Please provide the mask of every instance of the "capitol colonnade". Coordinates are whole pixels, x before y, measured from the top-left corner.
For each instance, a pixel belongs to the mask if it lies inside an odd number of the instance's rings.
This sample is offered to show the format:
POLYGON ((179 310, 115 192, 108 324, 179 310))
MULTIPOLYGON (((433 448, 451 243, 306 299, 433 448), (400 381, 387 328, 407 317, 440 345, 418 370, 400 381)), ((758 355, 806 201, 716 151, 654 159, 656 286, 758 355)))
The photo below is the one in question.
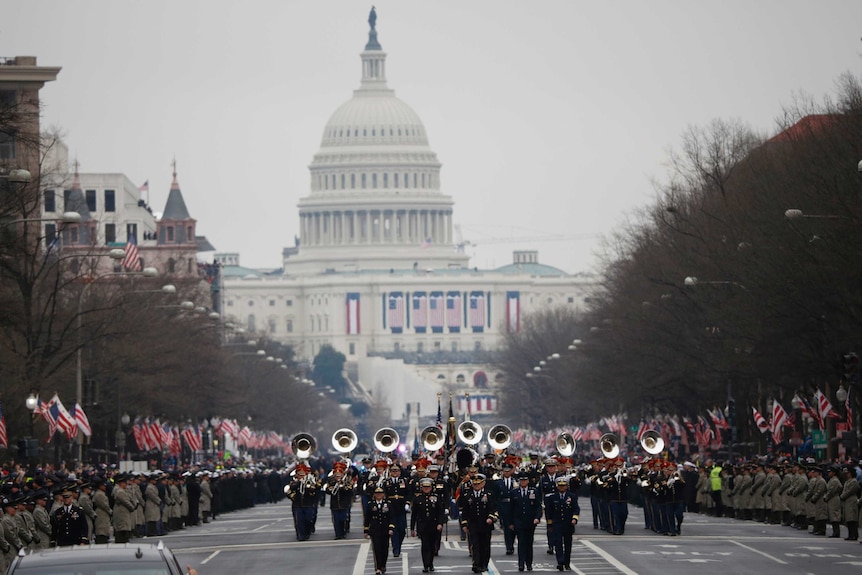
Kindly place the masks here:
POLYGON ((307 212, 300 214, 301 224, 301 246, 341 246, 363 244, 403 244, 408 245, 451 244, 453 240, 452 209, 410 209, 385 208, 377 209, 336 210, 307 212))

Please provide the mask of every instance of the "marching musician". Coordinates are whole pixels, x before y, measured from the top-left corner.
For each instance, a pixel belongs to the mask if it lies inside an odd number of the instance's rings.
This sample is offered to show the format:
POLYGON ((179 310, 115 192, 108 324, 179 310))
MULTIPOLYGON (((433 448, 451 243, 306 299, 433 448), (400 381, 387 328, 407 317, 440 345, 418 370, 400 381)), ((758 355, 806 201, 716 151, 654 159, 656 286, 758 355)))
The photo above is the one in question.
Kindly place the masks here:
POLYGON ((513 475, 514 471, 513 459, 507 458, 502 465, 501 477, 493 481, 493 491, 497 500, 498 507, 501 523, 503 527, 504 539, 506 555, 514 555, 515 530, 508 528, 513 522, 511 501, 512 493, 516 488, 518 484, 516 479, 513 475))
POLYGON ((464 533, 469 535, 469 542, 472 560, 472 572, 477 573, 488 571, 488 564, 490 560, 492 530, 499 517, 493 495, 486 488, 486 478, 484 474, 478 473, 472 478, 470 488, 463 488, 459 498, 460 522, 464 533))
POLYGON ((347 464, 342 461, 336 461, 333 466, 332 474, 323 489, 330 494, 330 507, 336 540, 345 539, 349 517, 354 495, 354 485, 353 478, 347 474, 347 464))
POLYGON ((378 486, 373 489, 372 496, 364 520, 364 537, 371 540, 375 567, 375 575, 385 574, 388 555, 390 538, 394 533, 395 526, 391 521, 389 501, 385 499, 385 492, 383 486, 378 486))
POLYGON ((683 521, 684 514, 685 482, 681 477, 680 470, 674 463, 668 462, 663 471, 665 476, 665 482, 664 520, 663 523, 667 530, 667 534, 671 536, 676 536, 681 534, 681 525, 683 521))
POLYGON ((512 530, 517 538, 518 561, 519 571, 532 571, 533 555, 533 542, 535 530, 541 519, 542 513, 542 499, 536 488, 530 484, 531 474, 525 470, 517 474, 518 486, 512 491, 510 507, 511 511, 511 523, 506 526, 508 530, 512 530))
POLYGON ((557 490, 546 494, 544 498, 546 522, 548 526, 548 532, 552 542, 557 561, 557 567, 558 571, 571 570, 571 552, 573 535, 579 518, 580 510, 577 499, 577 495, 568 491, 569 481, 567 477, 561 476, 556 479, 555 483, 557 490))
POLYGON ((292 508, 297 540, 302 541, 308 540, 312 532, 318 499, 318 485, 316 477, 311 474, 311 468, 303 463, 298 463, 294 470, 294 478, 288 486, 287 493, 292 502, 292 508))
POLYGON ((414 497, 411 512, 411 534, 414 538, 418 535, 421 541, 421 554, 423 562, 423 573, 434 571, 433 560, 436 553, 437 534, 442 533, 444 518, 444 500, 434 492, 434 481, 429 477, 424 477, 419 481, 420 493, 414 497))
POLYGON ((627 472, 624 468, 624 463, 623 459, 618 457, 614 461, 613 467, 607 477, 605 487, 608 493, 609 500, 611 533, 615 535, 623 535, 628 514, 628 503, 629 497, 628 492, 631 481, 627 472))
POLYGON ((414 462, 415 471, 409 481, 411 494, 415 497, 417 495, 421 492, 421 486, 420 484, 422 479, 428 476, 428 468, 431 462, 427 457, 421 457, 414 462))
MULTIPOLYGON (((548 494, 556 491, 555 486, 557 475, 557 460, 553 458, 549 458, 544 461, 543 475, 540 480, 539 486, 539 490, 543 497, 548 494)), ((547 540, 547 554, 554 555, 554 545, 552 539, 551 529, 548 525, 546 536, 547 540)))
MULTIPOLYGON (((449 502, 451 499, 451 485, 448 476, 442 475, 439 465, 431 465, 429 468, 429 477, 433 482, 433 493, 438 496, 444 507, 444 512, 443 519, 444 523, 448 523, 449 502)), ((442 530, 435 533, 435 556, 439 554, 442 537, 442 530)))
POLYGON ((385 483, 384 488, 390 507, 390 520, 394 527, 392 537, 392 545, 393 557, 399 557, 403 541, 406 535, 407 525, 407 506, 410 502, 412 494, 407 480, 400 475, 402 471, 400 465, 392 465, 389 471, 389 480, 385 483))

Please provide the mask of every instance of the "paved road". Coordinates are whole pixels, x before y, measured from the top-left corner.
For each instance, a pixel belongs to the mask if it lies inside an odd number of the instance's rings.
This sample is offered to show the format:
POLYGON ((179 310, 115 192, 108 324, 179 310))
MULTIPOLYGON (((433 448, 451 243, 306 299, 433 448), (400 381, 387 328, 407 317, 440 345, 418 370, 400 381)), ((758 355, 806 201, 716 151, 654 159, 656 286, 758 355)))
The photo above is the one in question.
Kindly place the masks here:
MULTIPOLYGON (((812 536, 790 528, 687 514, 681 537, 661 537, 643 529, 643 515, 633 506, 624 536, 611 536, 592 528, 592 520, 587 509, 577 530, 572 562, 573 572, 579 575, 634 574, 642 575, 711 574, 794 574, 837 575, 862 573, 862 545, 855 542, 812 536)), ((328 509, 321 508, 316 532, 310 541, 296 542, 289 501, 221 515, 215 522, 164 536, 164 542, 174 550, 181 562, 197 567, 201 575, 305 573, 315 575, 373 575, 374 569, 368 544, 362 537, 360 509, 355 506, 353 529, 346 540, 335 541, 328 509)), ((448 536, 435 563, 437 573, 471 573, 467 549, 450 522, 448 536)), ((389 557, 387 575, 409 575, 422 573, 418 539, 407 539, 400 558, 389 557)), ((492 547, 492 574, 518 573, 515 557, 505 555, 501 536, 495 532, 492 547)), ((556 561, 545 553, 544 524, 537 529, 534 572, 556 572, 556 561)))

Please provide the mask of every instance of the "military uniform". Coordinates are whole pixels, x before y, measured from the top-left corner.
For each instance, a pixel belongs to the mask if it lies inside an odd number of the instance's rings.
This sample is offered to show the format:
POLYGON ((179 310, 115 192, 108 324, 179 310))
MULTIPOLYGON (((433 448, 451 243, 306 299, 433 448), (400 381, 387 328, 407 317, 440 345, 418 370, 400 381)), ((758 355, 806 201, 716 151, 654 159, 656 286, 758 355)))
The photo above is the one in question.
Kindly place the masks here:
POLYGON ((844 468, 842 472, 845 477, 840 498, 842 505, 843 518, 848 528, 848 536, 845 540, 858 541, 859 507, 860 484, 853 476, 848 468, 844 468))
POLYGON ((572 542, 574 531, 579 518, 580 510, 577 499, 577 495, 568 491, 568 480, 560 477, 557 481, 558 488, 565 486, 565 489, 545 494, 544 499, 546 521, 551 535, 557 562, 557 569, 561 571, 570 569, 572 542))
POLYGON ((389 502, 385 498, 383 487, 377 487, 374 491, 375 497, 369 502, 364 519, 364 530, 365 536, 371 539, 372 548, 376 574, 385 573, 388 556, 390 536, 394 532, 395 526, 391 520, 389 502))
MULTIPOLYGON (((314 518, 319 497, 317 480, 310 472, 310 468, 301 463, 296 470, 297 474, 294 479, 289 485, 287 494, 292 502, 292 510, 297 540, 304 541, 309 539, 313 528, 314 518)), ((202 482, 202 488, 206 484, 202 482)))
POLYGON ((504 542, 507 556, 514 554, 515 536, 515 531, 507 527, 513 523, 511 500, 513 490, 518 487, 518 481, 511 472, 514 466, 508 462, 503 464, 503 476, 494 481, 494 489, 497 500, 499 515, 504 537, 504 542))
POLYGON ((109 542, 110 534, 111 517, 112 511, 105 490, 97 484, 93 497, 93 505, 96 516, 94 523, 94 529, 95 543, 100 544, 104 544, 109 542))
POLYGON ((16 508, 16 504, 5 497, 2 502, 4 514, 0 520, 2 527, 3 535, 5 546, 2 546, 6 561, 5 566, 9 565, 17 555, 19 550, 26 545, 20 538, 18 522, 15 520, 16 508))
MULTIPOLYGON (((124 476, 118 476, 112 492, 114 498, 113 515, 114 537, 116 543, 127 543, 131 538, 132 530, 134 525, 133 520, 133 513, 136 507, 136 503, 126 485, 127 478, 124 476)), ((138 488, 132 485, 133 490, 138 488)))
POLYGON ((55 510, 51 516, 54 536, 57 546, 67 546, 84 544, 88 543, 88 528, 84 512, 82 508, 72 502, 70 491, 63 491, 63 504, 55 510))
POLYGON ((47 493, 43 491, 34 494, 36 502, 33 512, 34 523, 38 537, 38 542, 34 545, 34 549, 46 549, 51 545, 52 529, 50 518, 46 508, 47 501, 49 497, 47 493))
POLYGON ((445 514, 444 509, 444 501, 434 490, 434 481, 430 478, 422 478, 420 482, 420 493, 414 497, 411 510, 411 518, 410 529, 412 534, 419 537, 421 542, 421 553, 423 564, 423 572, 433 571, 433 560, 436 553, 436 534, 441 532, 445 514))
POLYGON ((491 548, 491 537, 494 523, 498 522, 498 513, 493 495, 485 487, 485 476, 478 473, 471 481, 471 487, 462 492, 459 499, 460 520, 462 529, 468 532, 473 566, 473 572, 479 573, 488 570, 491 548))
POLYGON ((533 562, 533 545, 535 529, 542 517, 542 498, 537 489, 530 485, 530 475, 526 472, 522 472, 518 478, 518 487, 512 491, 510 504, 512 523, 504 526, 505 529, 514 531, 517 541, 518 565, 521 572, 524 568, 531 571, 533 562))
POLYGON ((406 535, 407 527, 407 504, 409 504, 412 495, 408 484, 408 480, 398 476, 400 472, 398 467, 392 467, 390 470, 390 477, 384 486, 386 497, 390 504, 390 517, 391 521, 395 526, 392 536, 392 550, 394 558, 400 556, 402 543, 406 535))
POLYGON ((842 503, 840 497, 843 487, 839 478, 837 477, 838 469, 833 466, 828 470, 829 478, 827 485, 827 489, 824 497, 826 501, 828 520, 832 527, 832 533, 829 537, 836 538, 840 538, 840 525, 842 517, 842 503))
POLYGON ((330 494, 330 508, 335 534, 335 540, 345 539, 349 518, 349 513, 352 505, 354 494, 354 483, 350 477, 345 477, 346 465, 339 461, 334 468, 334 473, 324 486, 324 490, 330 494))
POLYGON ((84 491, 84 487, 82 486, 82 490, 78 498, 77 505, 82 508, 88 528, 88 541, 92 540, 95 519, 96 515, 90 494, 84 491))

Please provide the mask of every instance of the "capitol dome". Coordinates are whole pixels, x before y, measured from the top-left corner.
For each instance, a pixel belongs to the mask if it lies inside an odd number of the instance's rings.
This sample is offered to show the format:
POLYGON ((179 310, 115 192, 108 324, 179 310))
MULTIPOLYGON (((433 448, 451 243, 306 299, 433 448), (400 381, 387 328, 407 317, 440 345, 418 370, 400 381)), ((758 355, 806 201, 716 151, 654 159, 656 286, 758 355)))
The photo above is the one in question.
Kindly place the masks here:
POLYGON ((414 268, 421 262, 424 267, 437 268, 461 267, 466 264, 467 256, 454 250, 451 197, 440 191, 440 162, 428 142, 427 132, 418 114, 386 85, 386 54, 378 42, 376 29, 372 23, 366 46, 360 54, 362 69, 361 84, 352 97, 331 115, 324 129, 320 147, 309 167, 311 177, 310 193, 299 201, 300 221, 299 253, 285 261, 285 271, 301 273, 314 271, 331 273, 343 269, 393 269, 414 268))

